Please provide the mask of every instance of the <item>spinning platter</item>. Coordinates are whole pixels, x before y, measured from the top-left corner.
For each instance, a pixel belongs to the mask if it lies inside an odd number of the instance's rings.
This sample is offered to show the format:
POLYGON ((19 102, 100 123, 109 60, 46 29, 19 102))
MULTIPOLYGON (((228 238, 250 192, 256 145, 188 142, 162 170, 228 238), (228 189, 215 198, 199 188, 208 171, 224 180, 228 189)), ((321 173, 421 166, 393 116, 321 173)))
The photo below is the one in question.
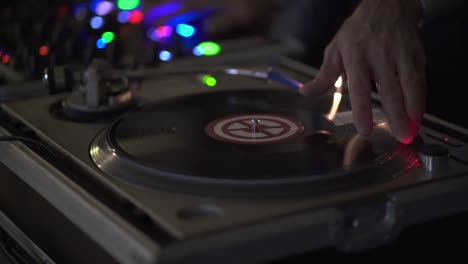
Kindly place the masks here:
POLYGON ((120 118, 92 142, 90 154, 95 164, 107 174, 142 186, 213 194, 246 195, 262 195, 275 196, 307 193, 361 185, 394 177, 411 165, 410 146, 401 146, 391 135, 386 126, 377 126, 370 138, 361 138, 356 132, 353 124, 348 124, 336 117, 328 119, 325 112, 330 108, 330 97, 325 97, 315 102, 307 102, 299 95, 292 92, 248 90, 244 91, 216 92, 178 98, 155 104, 147 105, 120 118), (393 155, 398 148, 399 154, 393 155))

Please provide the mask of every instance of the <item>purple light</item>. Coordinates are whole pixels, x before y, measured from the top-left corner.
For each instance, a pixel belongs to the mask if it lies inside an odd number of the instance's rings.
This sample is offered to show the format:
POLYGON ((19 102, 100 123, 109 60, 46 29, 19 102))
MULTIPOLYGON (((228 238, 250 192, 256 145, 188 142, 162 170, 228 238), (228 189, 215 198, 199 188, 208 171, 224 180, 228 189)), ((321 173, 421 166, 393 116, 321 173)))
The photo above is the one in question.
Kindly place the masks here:
POLYGON ((103 16, 109 14, 113 9, 113 3, 112 3, 108 1, 102 1, 97 4, 95 11, 97 15, 103 16))
POLYGON ((173 28, 169 26, 161 26, 156 29, 156 31, 155 31, 158 38, 167 38, 171 36, 173 32, 173 28))
POLYGON ((131 16, 131 13, 128 11, 121 11, 118 15, 118 17, 117 18, 120 23, 127 23, 129 20, 131 16))
POLYGON ((158 41, 159 39, 157 38, 156 29, 152 28, 151 28, 149 29, 148 29, 147 33, 147 37, 152 40, 154 41, 158 41))
POLYGON ((154 41, 159 41, 165 38, 169 38, 173 33, 173 28, 169 26, 161 26, 157 28, 150 28, 147 32, 147 37, 153 40, 154 41))

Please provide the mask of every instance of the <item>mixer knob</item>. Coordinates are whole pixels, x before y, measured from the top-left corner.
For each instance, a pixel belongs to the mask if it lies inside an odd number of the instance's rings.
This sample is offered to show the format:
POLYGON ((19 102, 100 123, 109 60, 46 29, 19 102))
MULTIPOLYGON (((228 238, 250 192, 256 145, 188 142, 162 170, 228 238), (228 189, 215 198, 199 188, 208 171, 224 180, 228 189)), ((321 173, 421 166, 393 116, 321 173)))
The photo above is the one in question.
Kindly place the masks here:
POLYGON ((420 150, 419 149, 419 154, 421 161, 428 172, 432 172, 443 171, 448 168, 449 154, 449 150, 445 147, 441 145, 437 144, 429 144, 422 146, 420 150))
POLYGON ((49 90, 50 94, 55 94, 63 92, 71 91, 73 87, 75 82, 74 77, 72 72, 69 68, 65 67, 55 67, 51 68, 46 68, 44 72, 43 78, 44 86, 49 90))

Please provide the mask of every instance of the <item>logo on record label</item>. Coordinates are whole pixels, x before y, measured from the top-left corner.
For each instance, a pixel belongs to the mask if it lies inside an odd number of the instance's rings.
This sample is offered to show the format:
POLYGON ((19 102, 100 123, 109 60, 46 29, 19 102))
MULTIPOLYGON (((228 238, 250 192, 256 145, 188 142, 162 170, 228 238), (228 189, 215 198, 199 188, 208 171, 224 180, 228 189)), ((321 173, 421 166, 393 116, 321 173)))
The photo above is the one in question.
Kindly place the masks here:
POLYGON ((285 116, 269 114, 239 114, 225 117, 214 121, 208 124, 206 131, 209 136, 217 140, 231 143, 246 144, 271 144, 283 142, 290 140, 300 135, 304 132, 304 126, 299 122, 289 117, 285 116))

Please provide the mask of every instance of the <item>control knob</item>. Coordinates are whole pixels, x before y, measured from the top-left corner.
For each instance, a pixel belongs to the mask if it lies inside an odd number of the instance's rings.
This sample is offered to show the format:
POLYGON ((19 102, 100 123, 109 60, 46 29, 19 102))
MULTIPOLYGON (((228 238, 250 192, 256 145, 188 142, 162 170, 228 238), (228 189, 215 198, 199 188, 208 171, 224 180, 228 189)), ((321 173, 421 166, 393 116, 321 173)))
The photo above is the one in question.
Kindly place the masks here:
POLYGON ((437 144, 426 144, 421 147, 419 151, 419 155, 422 163, 425 168, 428 172, 433 172, 446 170, 448 168, 449 156, 449 150, 444 146, 437 144))

